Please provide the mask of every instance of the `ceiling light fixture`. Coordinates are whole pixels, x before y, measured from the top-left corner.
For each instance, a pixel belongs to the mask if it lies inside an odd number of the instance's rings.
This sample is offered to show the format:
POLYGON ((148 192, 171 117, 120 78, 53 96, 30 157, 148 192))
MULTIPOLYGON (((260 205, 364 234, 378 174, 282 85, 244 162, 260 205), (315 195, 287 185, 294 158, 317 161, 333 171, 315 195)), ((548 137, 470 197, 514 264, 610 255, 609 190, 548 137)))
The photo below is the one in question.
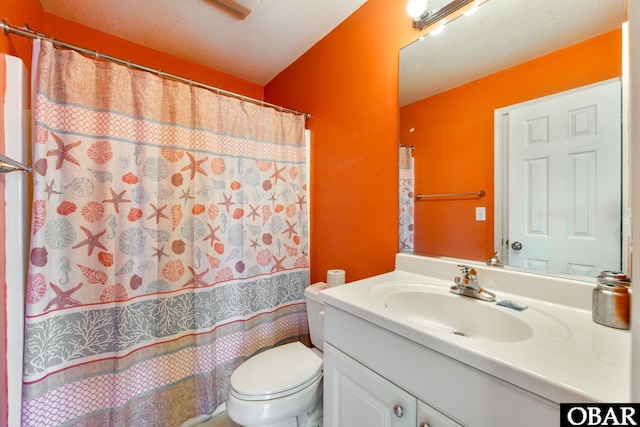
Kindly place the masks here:
POLYGON ((218 7, 225 12, 236 18, 240 20, 244 20, 252 11, 251 9, 234 0, 208 0, 212 3, 218 7))
POLYGON ((427 0, 409 0, 406 7, 408 15, 415 19, 422 19, 432 13, 428 8, 427 0))
POLYGON ((407 12, 413 19, 413 27, 420 31, 421 31, 428 27, 452 14, 476 0, 454 0, 444 6, 436 11, 430 11, 427 4, 427 0, 409 0, 407 4, 407 12))

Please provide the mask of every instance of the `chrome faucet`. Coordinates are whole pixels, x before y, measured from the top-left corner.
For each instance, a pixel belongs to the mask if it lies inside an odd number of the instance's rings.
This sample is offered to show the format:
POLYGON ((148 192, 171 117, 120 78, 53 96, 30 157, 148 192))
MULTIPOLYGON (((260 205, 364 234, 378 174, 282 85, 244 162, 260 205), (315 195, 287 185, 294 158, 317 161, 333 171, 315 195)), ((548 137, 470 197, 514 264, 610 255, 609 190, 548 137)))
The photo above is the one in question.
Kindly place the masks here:
POLYGON ((494 252, 493 256, 486 261, 486 264, 490 266, 497 267, 504 267, 504 263, 498 259, 498 252, 494 252))
POLYGON ((474 268, 464 265, 458 265, 458 267, 462 273, 462 277, 455 277, 454 281, 456 285, 450 287, 450 292, 457 294, 486 301, 490 301, 492 302, 496 300, 496 295, 480 287, 477 278, 477 274, 474 268))

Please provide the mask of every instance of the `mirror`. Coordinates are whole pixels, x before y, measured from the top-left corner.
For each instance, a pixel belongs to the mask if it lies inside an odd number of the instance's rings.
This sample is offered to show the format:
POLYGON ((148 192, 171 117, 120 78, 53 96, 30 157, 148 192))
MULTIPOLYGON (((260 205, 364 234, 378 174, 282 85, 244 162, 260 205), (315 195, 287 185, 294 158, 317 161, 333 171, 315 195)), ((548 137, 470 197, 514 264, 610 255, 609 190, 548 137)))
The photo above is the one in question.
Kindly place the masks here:
MULTIPOLYGON (((425 36, 400 50, 399 116, 399 140, 401 145, 412 147, 414 175, 412 190, 413 217, 412 239, 401 235, 401 249, 424 255, 451 257, 484 262, 497 251, 501 260, 516 258, 507 234, 510 203, 502 200, 514 180, 505 175, 509 169, 504 149, 505 126, 501 115, 511 106, 526 106, 533 101, 607 81, 620 81, 622 74, 622 24, 626 19, 627 0, 554 0, 486 0, 472 16, 461 16, 447 23, 442 34, 425 36)), ((617 240, 618 260, 592 271, 528 263, 514 265, 547 273, 592 276, 600 270, 626 270, 628 256, 624 236, 629 227, 626 182, 622 179, 616 231, 609 231, 617 240)), ((430 9, 442 7, 448 0, 431 0, 430 9)), ((617 158, 615 167, 628 166, 627 161, 617 158)), ((401 230, 408 225, 401 209, 401 230)), ((618 168, 615 174, 625 177, 626 171, 618 168)), ((627 153, 623 139, 621 154, 627 153)), ((547 182, 547 187, 554 187, 554 182, 547 182)), ((512 172, 520 167, 511 165, 512 172)), ((401 169, 401 178, 407 174, 401 169)), ((581 261, 574 265, 589 264, 581 261)))

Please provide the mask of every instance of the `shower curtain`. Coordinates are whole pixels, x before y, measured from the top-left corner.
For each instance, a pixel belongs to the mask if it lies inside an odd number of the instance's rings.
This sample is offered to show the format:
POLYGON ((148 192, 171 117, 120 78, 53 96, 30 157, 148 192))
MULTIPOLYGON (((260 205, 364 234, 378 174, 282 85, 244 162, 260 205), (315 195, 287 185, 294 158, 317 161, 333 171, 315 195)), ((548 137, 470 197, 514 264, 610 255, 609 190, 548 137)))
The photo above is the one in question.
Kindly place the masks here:
POLYGON ((411 147, 401 145, 399 148, 399 239, 399 252, 413 252, 414 246, 414 165, 411 147))
POLYGON ((309 341, 303 291, 308 283, 304 117, 280 112, 158 76, 53 47, 47 40, 34 42, 34 190, 24 356, 23 426, 81 425, 94 426, 176 426, 198 414, 209 413, 226 400, 230 372, 246 358, 273 345, 296 340, 309 341))

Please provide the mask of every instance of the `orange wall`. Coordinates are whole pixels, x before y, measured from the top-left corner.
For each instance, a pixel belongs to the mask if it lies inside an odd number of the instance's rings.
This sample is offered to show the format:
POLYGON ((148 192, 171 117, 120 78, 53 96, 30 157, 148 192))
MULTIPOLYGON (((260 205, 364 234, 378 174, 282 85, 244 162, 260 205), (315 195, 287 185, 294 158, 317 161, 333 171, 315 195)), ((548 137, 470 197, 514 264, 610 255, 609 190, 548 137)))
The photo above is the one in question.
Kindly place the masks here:
POLYGON ((493 253, 494 191, 493 187, 494 113, 495 109, 603 80, 620 76, 621 68, 621 31, 617 30, 576 45, 539 58, 401 108, 400 113, 400 139, 402 143, 415 146, 414 154, 416 173, 415 185, 416 193, 447 193, 486 190, 487 196, 481 199, 415 202, 415 253, 436 254, 482 260, 488 259, 493 253), (488 221, 480 222, 475 220, 475 206, 486 206, 488 221))
POLYGON ((346 280, 350 281, 393 270, 395 254, 398 250, 398 81, 399 49, 417 38, 418 34, 411 26, 411 20, 405 13, 406 0, 369 0, 360 9, 264 87, 266 100, 313 114, 307 125, 311 132, 311 276, 313 282, 326 280, 326 270, 339 267, 346 270, 346 280))
MULTIPOLYGON (((21 27, 27 22, 32 29, 38 30, 42 28, 43 10, 39 0, 0 0, 0 18, 5 20, 9 24, 14 26, 21 27)), ((22 58, 30 73, 31 53, 31 41, 22 37, 6 37, 0 33, 0 53, 5 53, 22 58)))

